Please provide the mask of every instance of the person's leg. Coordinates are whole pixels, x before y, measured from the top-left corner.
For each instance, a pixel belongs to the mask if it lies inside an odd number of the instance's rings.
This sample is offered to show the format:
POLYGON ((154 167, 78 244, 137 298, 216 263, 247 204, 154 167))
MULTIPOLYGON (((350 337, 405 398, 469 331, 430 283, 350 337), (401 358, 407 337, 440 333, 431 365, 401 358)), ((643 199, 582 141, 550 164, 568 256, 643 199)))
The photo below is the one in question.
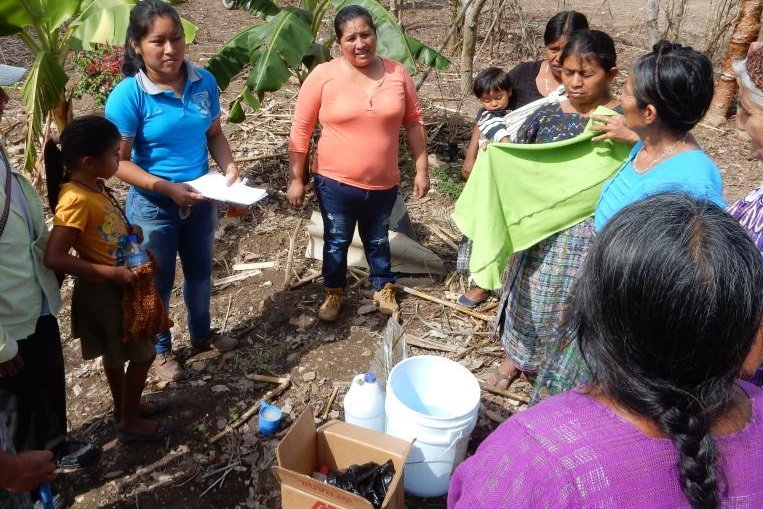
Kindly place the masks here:
POLYGON ((362 204, 364 192, 357 188, 342 184, 332 179, 316 174, 314 178, 316 193, 324 225, 324 238, 322 272, 325 288, 345 288, 347 284, 347 252, 352 240, 357 220, 362 204))
POLYGON ((40 349, 41 373, 46 405, 50 412, 47 418, 47 434, 45 441, 47 448, 54 448, 66 439, 67 429, 65 369, 62 347, 59 325, 56 317, 52 315, 47 315, 39 318, 36 334, 40 339, 39 344, 40 349))
POLYGON ((217 210, 214 202, 207 201, 192 205, 190 215, 181 221, 181 225, 178 251, 180 256, 183 272, 183 293, 187 311, 188 329, 192 342, 205 342, 210 334, 211 319, 210 314, 211 288, 212 268, 214 244, 214 236, 217 219, 217 210))
MULTIPOLYGON (((11 436, 15 423, 17 413, 16 408, 16 399, 14 395, 4 390, 0 389, 0 451, 13 455, 17 454, 16 453, 11 436)), ((16 493, 0 488, 0 509, 32 509, 33 505, 29 493, 16 493)))
POLYGON ((159 427, 159 422, 155 420, 147 419, 141 416, 141 396, 144 389, 148 371, 151 365, 152 361, 140 363, 131 361, 128 364, 124 378, 122 401, 122 412, 119 424, 120 429, 135 433, 146 434, 153 433, 157 431, 159 427))
POLYGON ((372 191, 365 191, 364 202, 358 220, 358 228, 360 237, 363 243, 366 259, 370 269, 370 277, 374 290, 379 291, 389 283, 395 283, 396 276, 391 269, 391 258, 388 233, 391 212, 398 194, 398 188, 396 187, 388 190, 372 191))
MULTIPOLYGON (((158 265, 159 272, 154 276, 157 290, 165 305, 169 310, 169 302, 175 278, 175 266, 179 243, 180 231, 178 209, 177 205, 168 198, 148 198, 137 192, 131 188, 127 198, 126 211, 129 220, 142 228, 144 237, 143 246, 152 253, 158 265)), ((156 354, 166 354, 171 352, 171 332, 167 330, 157 334, 156 354)))
POLYGON ((52 334, 58 331, 55 318, 51 316, 39 318, 34 334, 18 342, 19 353, 24 361, 24 368, 14 377, 0 378, 0 387, 14 395, 17 402, 17 426, 14 433, 13 440, 17 451, 51 449, 65 441, 66 429, 65 399, 61 401, 61 389, 65 388, 62 356, 59 336, 52 334), (52 373, 45 373, 45 369, 51 369, 52 373))
POLYGON ((123 366, 113 368, 109 368, 104 365, 104 370, 112 397, 113 403, 114 414, 117 425, 122 414, 125 372, 123 366))

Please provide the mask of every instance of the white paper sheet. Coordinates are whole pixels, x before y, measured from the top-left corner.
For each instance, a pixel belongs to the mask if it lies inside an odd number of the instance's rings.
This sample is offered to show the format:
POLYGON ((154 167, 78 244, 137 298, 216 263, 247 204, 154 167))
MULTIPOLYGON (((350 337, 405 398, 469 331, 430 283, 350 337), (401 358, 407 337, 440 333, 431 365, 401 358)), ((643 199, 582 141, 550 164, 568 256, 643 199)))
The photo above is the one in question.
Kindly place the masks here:
POLYGON ((267 193, 264 189, 247 186, 245 182, 237 182, 230 186, 226 186, 225 176, 218 172, 212 171, 194 180, 185 182, 200 194, 211 199, 243 205, 249 206, 266 197, 267 193))

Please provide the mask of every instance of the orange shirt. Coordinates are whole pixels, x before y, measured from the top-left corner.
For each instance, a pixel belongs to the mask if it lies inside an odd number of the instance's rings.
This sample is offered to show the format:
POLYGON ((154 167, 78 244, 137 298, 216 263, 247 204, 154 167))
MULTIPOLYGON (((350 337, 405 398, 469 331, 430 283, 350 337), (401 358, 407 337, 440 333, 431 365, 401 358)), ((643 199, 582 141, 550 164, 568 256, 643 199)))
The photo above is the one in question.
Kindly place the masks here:
POLYGON ((307 153, 315 122, 321 123, 321 134, 312 164, 312 171, 341 182, 364 189, 373 190, 390 189, 399 183, 398 156, 400 127, 414 123, 423 124, 422 111, 412 79, 403 65, 395 61, 383 59, 385 74, 382 82, 370 98, 351 77, 349 70, 340 58, 315 67, 302 86, 297 100, 288 146, 290 152, 307 153))
POLYGON ((67 182, 61 185, 53 222, 53 226, 62 226, 76 228, 80 233, 76 239, 74 247, 80 257, 93 263, 115 266, 122 257, 125 241, 128 233, 126 225, 119 212, 104 194, 82 187, 74 183, 67 182))

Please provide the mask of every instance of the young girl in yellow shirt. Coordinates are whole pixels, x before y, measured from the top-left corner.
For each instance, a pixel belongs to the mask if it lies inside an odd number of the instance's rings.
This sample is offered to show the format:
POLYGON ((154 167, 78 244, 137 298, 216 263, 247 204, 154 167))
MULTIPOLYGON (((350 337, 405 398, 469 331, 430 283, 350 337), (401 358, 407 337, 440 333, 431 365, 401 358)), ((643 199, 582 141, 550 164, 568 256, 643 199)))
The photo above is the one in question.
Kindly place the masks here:
POLYGON ((166 407, 166 401, 140 402, 148 371, 155 357, 152 337, 123 343, 122 293, 124 286, 136 283, 136 276, 124 263, 124 251, 128 234, 132 233, 142 238, 140 229, 128 223, 121 208, 102 181, 113 176, 118 168, 120 135, 114 124, 100 116, 86 116, 74 120, 61 134, 61 149, 50 142, 44 151, 51 207, 55 212, 53 227, 43 261, 50 268, 76 277, 72 301, 72 336, 80 338, 83 358, 90 359, 103 355, 103 364, 113 399, 119 440, 123 442, 143 442, 161 440, 171 432, 170 422, 165 420, 151 420, 144 417, 166 407), (70 248, 75 248, 78 256, 70 255, 70 248))

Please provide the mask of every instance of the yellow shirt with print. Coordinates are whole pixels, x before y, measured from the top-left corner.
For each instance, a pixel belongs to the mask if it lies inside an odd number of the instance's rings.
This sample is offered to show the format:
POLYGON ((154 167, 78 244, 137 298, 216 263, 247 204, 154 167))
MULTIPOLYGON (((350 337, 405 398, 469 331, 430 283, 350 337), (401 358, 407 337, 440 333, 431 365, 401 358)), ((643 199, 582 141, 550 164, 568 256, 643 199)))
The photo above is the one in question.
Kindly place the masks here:
POLYGON ((127 227, 118 210, 103 193, 88 189, 74 183, 69 182, 62 185, 59 194, 59 200, 57 205, 53 222, 54 226, 72 227, 80 231, 75 242, 74 247, 80 257, 93 263, 115 266, 122 263, 124 247, 128 233, 127 227))

